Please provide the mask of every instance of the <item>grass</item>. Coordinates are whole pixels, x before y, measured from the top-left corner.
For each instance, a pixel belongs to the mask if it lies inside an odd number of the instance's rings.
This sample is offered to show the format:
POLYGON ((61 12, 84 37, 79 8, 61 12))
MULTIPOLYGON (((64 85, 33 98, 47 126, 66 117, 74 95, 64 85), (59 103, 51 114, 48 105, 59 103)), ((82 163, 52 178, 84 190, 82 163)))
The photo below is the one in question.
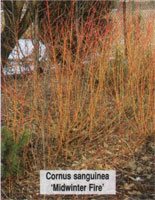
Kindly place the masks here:
MULTIPOLYGON (((127 24, 127 45, 128 53, 127 58, 124 54, 124 44, 119 42, 123 40, 121 31, 122 22, 115 17, 112 24, 108 25, 104 34, 101 31, 100 26, 95 24, 92 18, 85 22, 83 27, 79 31, 77 37, 77 46, 74 50, 72 26, 68 21, 59 33, 57 40, 53 44, 53 36, 49 34, 49 37, 43 38, 48 48, 48 59, 44 64, 44 74, 40 76, 34 73, 23 79, 17 80, 10 80, 2 87, 3 124, 12 134, 14 142, 18 143, 21 137, 20 133, 28 129, 31 134, 29 145, 25 147, 24 151, 20 158, 22 160, 23 174, 32 174, 41 169, 118 169, 127 164, 144 141, 147 136, 153 133, 153 113, 154 51, 152 47, 153 31, 154 24, 152 19, 138 23, 138 15, 128 17, 127 24)), ((13 193, 14 177, 9 177, 10 191, 10 197, 13 193)), ((48 29, 50 33, 50 27, 47 20, 48 29)))

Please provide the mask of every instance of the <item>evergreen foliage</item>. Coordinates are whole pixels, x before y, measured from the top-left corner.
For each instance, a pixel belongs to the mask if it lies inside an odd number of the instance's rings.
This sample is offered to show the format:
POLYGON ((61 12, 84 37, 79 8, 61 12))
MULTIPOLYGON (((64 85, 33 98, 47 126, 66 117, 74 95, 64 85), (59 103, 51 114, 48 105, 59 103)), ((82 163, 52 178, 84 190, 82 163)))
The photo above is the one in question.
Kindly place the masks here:
POLYGON ((16 175, 19 173, 22 167, 22 161, 21 156, 25 146, 27 145, 29 140, 30 136, 28 131, 24 131, 21 135, 18 141, 18 142, 14 140, 12 132, 10 132, 7 128, 3 127, 2 129, 1 136, 2 134, 1 150, 2 162, 1 167, 2 173, 2 177, 6 177, 16 175))

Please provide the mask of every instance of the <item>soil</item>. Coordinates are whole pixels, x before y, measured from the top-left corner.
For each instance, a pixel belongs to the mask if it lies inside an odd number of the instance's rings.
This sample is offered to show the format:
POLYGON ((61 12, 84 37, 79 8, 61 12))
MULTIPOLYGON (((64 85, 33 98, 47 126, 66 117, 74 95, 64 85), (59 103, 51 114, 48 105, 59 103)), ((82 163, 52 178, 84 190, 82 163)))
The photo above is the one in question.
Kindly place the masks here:
POLYGON ((154 168, 155 154, 155 150, 154 135, 152 134, 147 137, 145 142, 142 146, 136 153, 130 161, 125 166, 120 169, 116 170, 117 172, 117 181, 116 183, 117 187, 117 191, 116 195, 112 196, 54 196, 41 196, 39 193, 39 179, 38 181, 39 173, 33 174, 27 174, 27 176, 23 178, 18 178, 11 187, 11 184, 9 189, 8 180, 2 181, 2 200, 10 200, 8 199, 17 200, 36 200, 40 199, 53 200, 76 200, 80 199, 87 200, 151 200, 155 199, 155 172, 154 168), (8 193, 10 189, 11 193, 8 193))

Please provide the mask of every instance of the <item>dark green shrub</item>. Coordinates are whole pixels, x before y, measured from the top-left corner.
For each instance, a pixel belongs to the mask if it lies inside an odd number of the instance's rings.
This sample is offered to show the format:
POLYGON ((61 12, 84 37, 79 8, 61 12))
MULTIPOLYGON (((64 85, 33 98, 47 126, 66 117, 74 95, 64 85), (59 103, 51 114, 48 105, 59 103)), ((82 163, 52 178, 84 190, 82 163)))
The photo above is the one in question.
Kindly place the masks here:
POLYGON ((2 129, 1 136, 2 140, 1 145, 1 156, 2 160, 1 161, 1 165, 2 177, 5 178, 5 177, 17 175, 20 171, 22 166, 22 154, 24 147, 28 144, 29 138, 30 135, 28 131, 23 132, 20 137, 17 143, 13 138, 13 133, 6 128, 4 126, 2 129))

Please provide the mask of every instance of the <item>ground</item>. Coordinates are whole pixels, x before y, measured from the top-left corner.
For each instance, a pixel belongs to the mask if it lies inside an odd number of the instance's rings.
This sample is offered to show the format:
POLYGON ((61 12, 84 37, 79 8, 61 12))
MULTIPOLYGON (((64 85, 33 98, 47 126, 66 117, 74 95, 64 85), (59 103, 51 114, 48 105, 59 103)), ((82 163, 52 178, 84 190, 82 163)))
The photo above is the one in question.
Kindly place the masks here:
MULTIPOLYGON (((50 200, 70 200, 74 199, 93 200, 123 200, 152 200, 155 198, 155 194, 154 187, 155 182, 154 159, 155 159, 154 155, 155 151, 154 134, 148 136, 142 146, 136 150, 135 154, 131 157, 124 167, 116 169, 117 175, 117 191, 116 195, 112 196, 54 196, 56 197, 49 196, 45 196, 45 199, 50 200)), ((11 194, 6 193, 5 191, 10 192, 4 187, 8 186, 7 181, 2 182, 2 200, 6 200, 11 199, 16 200, 22 200, 26 199, 31 200, 43 199, 43 196, 39 196, 39 170, 34 173, 29 173, 25 176, 16 180, 15 184, 10 185, 11 194)), ((63 163, 59 163, 59 168, 64 167, 63 163)), ((68 166, 65 167, 68 168, 68 166)), ((87 158, 86 159, 87 162, 87 158)))

